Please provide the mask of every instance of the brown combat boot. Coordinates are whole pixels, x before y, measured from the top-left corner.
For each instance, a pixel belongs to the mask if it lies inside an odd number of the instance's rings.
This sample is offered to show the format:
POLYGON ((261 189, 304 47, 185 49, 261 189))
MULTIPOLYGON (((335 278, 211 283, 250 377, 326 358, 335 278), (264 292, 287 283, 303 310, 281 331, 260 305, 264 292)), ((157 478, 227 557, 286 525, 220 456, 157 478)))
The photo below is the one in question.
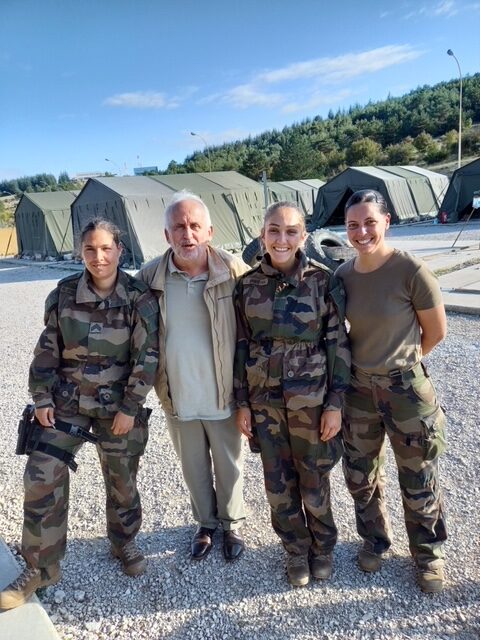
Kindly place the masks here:
POLYGON ((308 559, 308 555, 297 555, 289 554, 287 558, 287 573, 290 584, 294 586, 304 586, 308 584, 310 576, 310 571, 308 559))
POLYGON ((28 599, 37 589, 53 585, 59 581, 61 574, 59 565, 54 565, 44 569, 36 568, 27 566, 17 578, 0 593, 0 609, 13 609, 25 603, 28 599))
POLYGON ((425 593, 439 593, 443 590, 444 574, 443 566, 427 565, 422 567, 418 567, 418 583, 421 589, 425 593))
POLYGON ((329 579, 332 574, 332 568, 333 560, 331 552, 330 554, 312 555, 310 559, 310 570, 312 575, 315 579, 322 580, 329 579))
POLYGON ((130 576, 137 576, 143 574, 146 569, 146 559, 137 546, 134 540, 132 540, 120 548, 112 546, 112 553, 116 558, 120 559, 124 573, 130 576))
POLYGON ((377 554, 370 550, 365 545, 359 550, 357 558, 358 564, 361 570, 371 573, 379 571, 381 567, 383 559, 383 554, 377 554))

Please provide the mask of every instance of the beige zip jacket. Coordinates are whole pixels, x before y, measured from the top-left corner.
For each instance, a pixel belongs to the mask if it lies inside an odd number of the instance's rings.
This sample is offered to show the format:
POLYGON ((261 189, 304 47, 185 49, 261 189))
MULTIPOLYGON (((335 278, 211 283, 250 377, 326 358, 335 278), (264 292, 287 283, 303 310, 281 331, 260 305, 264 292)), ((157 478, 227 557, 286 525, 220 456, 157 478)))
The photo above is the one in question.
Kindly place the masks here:
MULTIPOLYGON (((208 264, 209 274, 204 293, 204 298, 210 315, 215 368, 219 402, 219 409, 223 410, 233 402, 233 370, 236 336, 236 321, 232 295, 238 277, 250 269, 242 260, 219 248, 208 247, 208 264)), ((176 412, 171 400, 170 388, 174 386, 176 381, 167 379, 165 356, 165 320, 166 316, 165 283, 167 269, 172 250, 168 249, 164 254, 148 263, 135 276, 146 283, 158 298, 160 310, 159 335, 159 365, 155 382, 155 389, 164 410, 167 414, 175 416, 176 412)))

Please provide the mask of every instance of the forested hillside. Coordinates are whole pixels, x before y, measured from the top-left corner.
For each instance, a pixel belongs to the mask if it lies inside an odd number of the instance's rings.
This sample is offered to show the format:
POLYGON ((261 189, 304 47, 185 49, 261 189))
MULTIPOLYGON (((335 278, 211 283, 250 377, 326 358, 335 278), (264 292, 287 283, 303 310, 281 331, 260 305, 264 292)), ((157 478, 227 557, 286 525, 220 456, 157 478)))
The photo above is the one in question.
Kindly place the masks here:
MULTIPOLYGON (((415 163, 428 166, 456 156, 458 141, 459 89, 458 80, 417 88, 401 98, 390 98, 385 101, 353 106, 346 111, 330 112, 326 118, 318 116, 284 128, 265 132, 257 136, 200 151, 188 156, 182 164, 172 161, 164 173, 200 172, 209 170, 209 153, 212 170, 236 170, 256 181, 265 169, 270 180, 284 180, 311 177, 329 179, 350 165, 405 164, 415 163)), ((465 156, 480 155, 480 130, 471 124, 480 123, 480 73, 463 79, 463 120, 462 149, 465 156)))
MULTIPOLYGON (((457 80, 418 88, 403 96, 361 106, 356 104, 345 111, 330 112, 326 118, 317 116, 278 130, 267 131, 254 137, 204 149, 189 156, 181 164, 172 160, 163 173, 180 173, 235 170, 257 181, 265 169, 269 180, 283 180, 303 178, 329 179, 350 165, 407 164, 433 165, 456 157, 458 141, 459 86, 457 80)), ((480 125, 480 108, 480 73, 463 79, 463 117, 462 152, 465 157, 480 155, 480 125)), ((79 188, 64 171, 58 179, 49 173, 0 182, 0 192, 19 195, 25 191, 48 191, 79 188)))

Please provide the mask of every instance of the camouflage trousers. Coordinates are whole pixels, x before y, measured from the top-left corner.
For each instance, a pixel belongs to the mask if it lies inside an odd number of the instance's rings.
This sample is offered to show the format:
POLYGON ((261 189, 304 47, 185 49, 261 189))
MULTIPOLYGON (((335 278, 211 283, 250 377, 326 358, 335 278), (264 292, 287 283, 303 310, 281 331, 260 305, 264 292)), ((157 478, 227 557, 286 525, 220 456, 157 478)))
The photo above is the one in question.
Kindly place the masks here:
POLYGON ((358 370, 353 371, 350 389, 345 396, 344 454, 343 465, 347 486, 354 500, 358 532, 373 552, 381 554, 391 546, 391 530, 385 503, 385 433, 389 438, 397 465, 406 526, 411 553, 420 567, 435 561, 443 563, 443 544, 447 537, 443 504, 438 475, 438 458, 445 448, 445 416, 437 401, 435 390, 424 366, 418 363, 411 371, 393 372, 386 376, 369 375, 358 370))
MULTIPOLYGON (((140 529, 142 518, 141 504, 136 481, 140 457, 144 451, 148 436, 145 409, 136 419, 134 428, 125 436, 114 436, 111 432, 112 420, 98 420, 80 416, 64 418, 57 413, 56 418, 93 431, 98 436, 97 451, 105 484, 107 533, 112 545, 119 548, 134 538, 140 529)), ((24 522, 22 538, 22 554, 30 566, 42 568, 58 563, 65 556, 69 499, 69 467, 57 458, 35 450, 29 455, 24 474, 24 522)), ((56 429, 43 429, 41 441, 55 446, 72 454, 76 454, 85 442, 56 429)))
POLYGON ((322 407, 305 408, 296 410, 251 404, 252 420, 262 460, 266 493, 270 507, 272 525, 288 553, 299 555, 310 553, 317 555, 331 552, 337 540, 337 531, 332 514, 330 500, 330 472, 342 455, 341 434, 326 442, 321 442, 319 429, 322 407))

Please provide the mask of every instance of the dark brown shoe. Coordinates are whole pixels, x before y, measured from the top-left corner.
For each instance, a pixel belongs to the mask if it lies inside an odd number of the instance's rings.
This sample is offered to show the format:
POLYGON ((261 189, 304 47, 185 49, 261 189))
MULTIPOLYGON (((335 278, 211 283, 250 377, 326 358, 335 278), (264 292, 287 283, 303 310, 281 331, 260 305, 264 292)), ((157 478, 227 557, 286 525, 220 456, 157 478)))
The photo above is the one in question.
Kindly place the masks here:
POLYGON ((238 530, 232 530, 228 531, 224 531, 224 542, 223 546, 224 556, 227 561, 232 561, 238 559, 245 549, 245 544, 243 538, 238 530))
POLYGON ((191 558, 197 560, 201 560, 205 558, 211 550, 213 546, 212 538, 216 530, 200 526, 196 531, 191 544, 191 558))

